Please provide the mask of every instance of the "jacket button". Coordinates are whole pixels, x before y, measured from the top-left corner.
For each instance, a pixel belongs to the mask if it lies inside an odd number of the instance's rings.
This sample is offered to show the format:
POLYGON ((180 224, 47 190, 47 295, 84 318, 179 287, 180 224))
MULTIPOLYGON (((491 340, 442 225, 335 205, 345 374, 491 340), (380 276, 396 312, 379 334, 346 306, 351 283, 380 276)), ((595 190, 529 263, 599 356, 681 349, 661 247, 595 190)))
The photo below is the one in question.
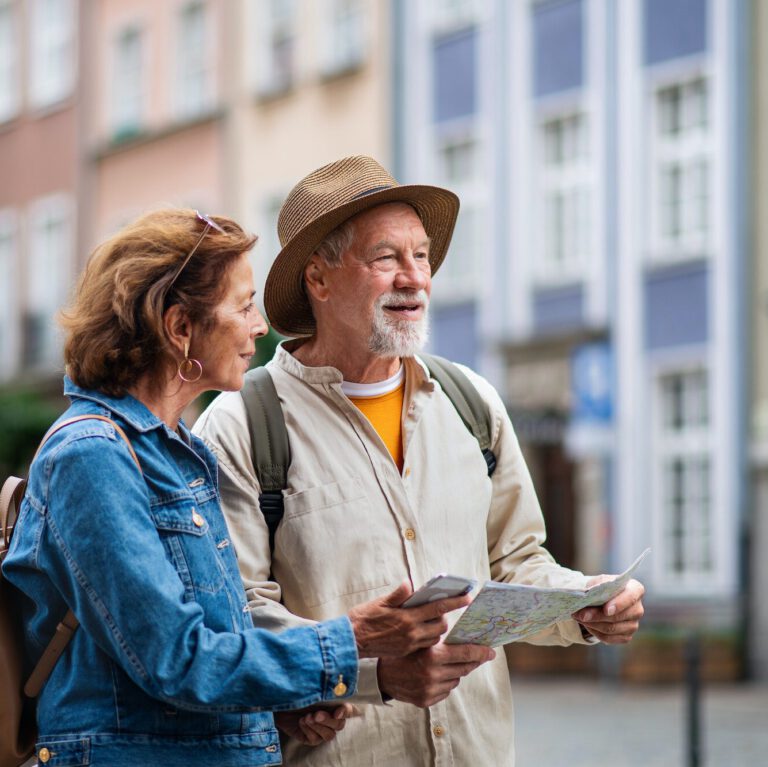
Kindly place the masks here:
POLYGON ((38 758, 41 763, 46 763, 50 760, 51 756, 50 752, 45 746, 38 751, 38 758))
POLYGON ((410 528, 408 528, 404 531, 404 535, 407 540, 411 541, 415 540, 416 536, 416 534, 414 530, 410 528))
POLYGON ((273 744, 268 746, 264 750, 269 753, 273 753, 277 751, 277 745, 273 744))
POLYGON ((445 730, 443 726, 438 725, 433 728, 433 732, 436 737, 441 737, 445 734, 445 730))
POLYGON ((343 679, 342 675, 339 675, 337 683, 333 689, 334 695, 338 697, 345 695, 348 689, 347 685, 342 681, 343 679))
POLYGON ((193 511, 192 516, 192 520, 194 525, 198 527, 203 527, 205 523, 204 518, 198 513, 193 511))

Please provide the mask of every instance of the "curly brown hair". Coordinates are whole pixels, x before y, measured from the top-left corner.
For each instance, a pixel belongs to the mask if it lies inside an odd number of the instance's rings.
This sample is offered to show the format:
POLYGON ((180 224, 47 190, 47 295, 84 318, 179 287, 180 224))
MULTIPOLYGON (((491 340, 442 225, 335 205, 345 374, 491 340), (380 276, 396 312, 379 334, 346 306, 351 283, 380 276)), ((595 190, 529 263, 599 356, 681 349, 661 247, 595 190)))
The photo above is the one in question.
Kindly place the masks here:
POLYGON ((214 326, 214 311, 226 289, 226 276, 233 263, 256 243, 256 236, 247 233, 232 219, 220 216, 211 217, 224 230, 224 234, 211 227, 200 241, 206 225, 193 209, 163 209, 146 214, 124 228, 94 250, 79 281, 73 302, 61 315, 60 320, 66 334, 64 353, 67 373, 77 386, 98 390, 113 396, 122 396, 146 374, 160 377, 165 368, 177 362, 164 334, 163 315, 170 306, 179 304, 193 323, 199 324, 205 333, 214 326), (199 241, 192 257, 176 277, 177 270, 199 241))

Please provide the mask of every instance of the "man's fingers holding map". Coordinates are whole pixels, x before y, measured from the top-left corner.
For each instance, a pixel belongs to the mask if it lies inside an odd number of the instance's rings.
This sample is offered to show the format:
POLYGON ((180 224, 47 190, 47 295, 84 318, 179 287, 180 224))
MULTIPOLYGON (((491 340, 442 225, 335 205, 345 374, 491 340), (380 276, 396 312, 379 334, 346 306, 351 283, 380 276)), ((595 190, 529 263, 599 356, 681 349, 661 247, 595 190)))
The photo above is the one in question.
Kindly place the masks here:
MULTIPOLYGON (((641 583, 631 578, 622 591, 603 605, 585 608, 574 613, 573 617, 598 639, 604 642, 613 644, 626 643, 630 640, 639 627, 639 621, 644 612, 642 601, 645 589, 641 583)), ((589 587, 602 583, 613 576, 598 576, 590 580, 589 587)))

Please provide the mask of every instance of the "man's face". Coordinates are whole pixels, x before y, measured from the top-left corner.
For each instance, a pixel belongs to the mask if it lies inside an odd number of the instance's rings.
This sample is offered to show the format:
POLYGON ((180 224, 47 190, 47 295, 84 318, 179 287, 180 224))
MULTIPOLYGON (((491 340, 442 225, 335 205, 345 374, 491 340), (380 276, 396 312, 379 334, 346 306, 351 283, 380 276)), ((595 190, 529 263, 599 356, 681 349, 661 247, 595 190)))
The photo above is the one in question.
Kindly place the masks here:
POLYGON ((337 322, 345 325, 345 330, 359 340, 365 340, 370 351, 380 357, 396 357, 411 356, 422 348, 428 337, 427 311, 431 287, 431 269, 429 261, 429 239, 418 216, 410 206, 398 203, 379 206, 354 218, 354 243, 342 256, 342 266, 329 271, 330 300, 329 305, 337 322))

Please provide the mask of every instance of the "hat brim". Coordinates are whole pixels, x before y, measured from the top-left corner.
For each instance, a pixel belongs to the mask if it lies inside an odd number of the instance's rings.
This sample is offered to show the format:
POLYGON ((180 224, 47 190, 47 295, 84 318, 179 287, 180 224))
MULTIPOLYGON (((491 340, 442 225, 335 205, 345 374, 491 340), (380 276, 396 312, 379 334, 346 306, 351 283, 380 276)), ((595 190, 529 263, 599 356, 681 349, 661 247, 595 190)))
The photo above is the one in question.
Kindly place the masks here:
POLYGON ((458 197, 448 190, 428 185, 399 185, 376 191, 343 204, 314 220, 296 234, 278 254, 267 277, 264 290, 264 304, 268 320, 275 330, 286 336, 303 336, 315 333, 315 321, 303 282, 304 269, 314 251, 327 235, 349 218, 379 205, 394 202, 401 202, 411 205, 417 212, 430 239, 430 263, 433 274, 437 271, 444 259, 452 237, 460 205, 458 197))

